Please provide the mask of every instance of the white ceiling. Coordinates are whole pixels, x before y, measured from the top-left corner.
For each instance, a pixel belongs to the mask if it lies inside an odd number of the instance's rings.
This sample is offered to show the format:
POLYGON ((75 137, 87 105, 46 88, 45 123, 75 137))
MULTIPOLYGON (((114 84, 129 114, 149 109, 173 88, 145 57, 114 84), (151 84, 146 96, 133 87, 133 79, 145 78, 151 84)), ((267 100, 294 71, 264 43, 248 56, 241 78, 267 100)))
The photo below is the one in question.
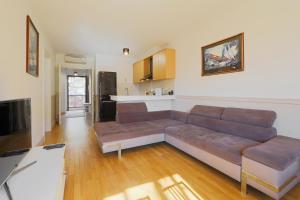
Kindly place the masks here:
POLYGON ((166 44, 175 38, 184 35, 187 31, 191 31, 196 27, 204 27, 205 22, 209 19, 216 7, 220 7, 229 1, 215 0, 115 0, 30 0, 34 11, 43 30, 45 31, 57 53, 69 53, 89 55, 102 54, 106 54, 121 55, 122 47, 129 47, 132 54, 139 54, 153 47, 166 44))

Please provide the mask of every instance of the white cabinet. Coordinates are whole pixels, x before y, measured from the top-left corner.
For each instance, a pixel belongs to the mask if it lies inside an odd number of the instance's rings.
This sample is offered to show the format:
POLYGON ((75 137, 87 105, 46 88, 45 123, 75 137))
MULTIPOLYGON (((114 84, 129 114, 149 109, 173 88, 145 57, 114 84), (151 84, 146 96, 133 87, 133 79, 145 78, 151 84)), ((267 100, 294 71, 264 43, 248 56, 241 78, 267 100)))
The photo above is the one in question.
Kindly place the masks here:
MULTIPOLYGON (((19 163, 17 170, 25 166, 34 161, 38 161, 36 163, 10 177, 7 183, 8 183, 12 194, 13 200, 63 200, 65 182, 64 161, 64 157, 65 147, 56 149, 49 150, 45 150, 41 147, 36 147, 31 149, 24 159, 19 163)), ((9 200, 3 188, 0 188, 0 200, 9 200)))

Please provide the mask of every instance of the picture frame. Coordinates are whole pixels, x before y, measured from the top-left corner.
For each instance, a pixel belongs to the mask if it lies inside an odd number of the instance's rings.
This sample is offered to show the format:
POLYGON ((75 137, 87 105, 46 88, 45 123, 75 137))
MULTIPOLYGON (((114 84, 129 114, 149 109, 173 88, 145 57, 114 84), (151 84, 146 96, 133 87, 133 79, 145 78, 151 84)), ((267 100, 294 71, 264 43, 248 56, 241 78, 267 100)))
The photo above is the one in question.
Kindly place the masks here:
POLYGON ((212 75, 229 73, 238 72, 244 71, 244 32, 239 34, 208 45, 202 47, 202 76, 208 76, 212 75))
POLYGON ((32 75, 33 76, 38 77, 39 75, 39 33, 32 21, 30 17, 30 16, 27 15, 26 20, 26 72, 32 75))

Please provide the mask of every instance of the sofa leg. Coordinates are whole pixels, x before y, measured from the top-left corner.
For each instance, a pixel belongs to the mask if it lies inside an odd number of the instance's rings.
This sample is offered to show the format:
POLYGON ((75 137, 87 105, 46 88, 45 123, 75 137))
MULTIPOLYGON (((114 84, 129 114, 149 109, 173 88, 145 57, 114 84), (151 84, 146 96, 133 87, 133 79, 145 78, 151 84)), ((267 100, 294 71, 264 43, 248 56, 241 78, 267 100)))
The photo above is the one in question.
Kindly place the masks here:
POLYGON ((247 193, 247 174, 243 172, 242 171, 241 182, 241 191, 242 195, 246 195, 247 193))
POLYGON ((119 144, 118 147, 118 159, 120 160, 122 158, 121 149, 121 144, 119 144))

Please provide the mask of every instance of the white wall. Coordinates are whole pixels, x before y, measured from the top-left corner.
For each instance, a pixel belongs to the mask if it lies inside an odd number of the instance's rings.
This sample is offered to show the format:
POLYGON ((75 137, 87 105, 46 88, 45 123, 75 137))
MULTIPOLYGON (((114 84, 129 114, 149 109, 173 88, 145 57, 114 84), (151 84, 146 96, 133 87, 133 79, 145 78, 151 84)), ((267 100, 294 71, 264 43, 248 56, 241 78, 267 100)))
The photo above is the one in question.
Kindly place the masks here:
POLYGON ((44 86, 43 90, 44 102, 45 102, 44 106, 45 126, 45 130, 46 132, 50 132, 54 126, 56 121, 55 116, 55 56, 54 52, 49 52, 49 50, 45 50, 43 62, 43 66, 44 70, 43 77, 42 76, 44 86))
POLYGON ((40 25, 39 24, 38 17, 31 11, 27 0, 1 0, 0 17, 1 30, 0 45, 0 101, 4 100, 24 98, 31 98, 32 116, 32 144, 37 145, 43 138, 45 132, 44 113, 45 108, 44 103, 43 91, 44 87, 43 85, 44 69, 44 64, 45 50, 52 54, 52 49, 48 43, 40 25), (40 34, 40 74, 38 78, 27 74, 25 69, 26 57, 26 15, 30 15, 40 34))
MULTIPOLYGON (((125 95, 125 88, 129 88, 129 95, 137 95, 138 93, 138 87, 134 84, 133 83, 133 63, 137 60, 133 57, 120 55, 122 56, 107 55, 99 54, 97 55, 96 56, 96 84, 97 86, 98 80, 97 81, 98 72, 100 71, 117 72, 117 94, 120 95, 125 95)), ((96 94, 98 94, 98 88, 96 87, 96 94)))
POLYGON ((299 10, 300 2, 292 0, 285 1, 261 0, 244 1, 232 0, 227 2, 227 7, 216 7, 212 14, 208 16, 202 16, 207 18, 206 23, 195 25, 196 29, 182 37, 170 42, 169 47, 176 48, 177 58, 177 66, 175 86, 175 92, 178 96, 174 104, 175 109, 182 110, 189 110, 193 104, 202 104, 269 109, 275 110, 278 114, 278 118, 276 122, 276 126, 282 134, 300 138, 300 120, 299 116, 300 110, 300 87, 299 80, 300 68, 298 60, 300 56, 300 28, 299 24, 300 14, 299 10), (245 71, 237 73, 201 77, 201 47, 239 33, 245 32, 245 71), (239 98, 242 97, 242 104, 239 98))
POLYGON ((212 96, 247 97, 292 98, 300 98, 300 87, 299 80, 300 68, 297 59, 300 55, 300 42, 299 38, 300 32, 300 26, 297 26, 300 15, 299 8, 300 2, 291 0, 283 1, 264 0, 244 1, 235 0, 233 4, 228 3, 226 7, 221 7, 214 10, 213 15, 209 16, 205 24, 199 26, 198 30, 190 33, 183 37, 171 42, 170 46, 175 48, 177 52, 177 65, 176 90, 177 94, 191 95, 212 96), (201 47, 242 32, 245 32, 245 72, 238 73, 201 77, 201 47))
POLYGON ((54 81, 52 80, 54 77, 54 75, 53 70, 55 69, 54 65, 55 66, 52 62, 51 57, 48 55, 50 54, 46 52, 44 60, 44 78, 43 76, 44 82, 44 89, 43 87, 45 105, 44 106, 45 126, 45 130, 46 132, 50 132, 52 129, 53 124, 51 123, 53 122, 52 117, 52 113, 50 113, 54 110, 50 107, 52 106, 51 101, 51 96, 54 95, 52 89, 53 91, 53 87, 54 81))

